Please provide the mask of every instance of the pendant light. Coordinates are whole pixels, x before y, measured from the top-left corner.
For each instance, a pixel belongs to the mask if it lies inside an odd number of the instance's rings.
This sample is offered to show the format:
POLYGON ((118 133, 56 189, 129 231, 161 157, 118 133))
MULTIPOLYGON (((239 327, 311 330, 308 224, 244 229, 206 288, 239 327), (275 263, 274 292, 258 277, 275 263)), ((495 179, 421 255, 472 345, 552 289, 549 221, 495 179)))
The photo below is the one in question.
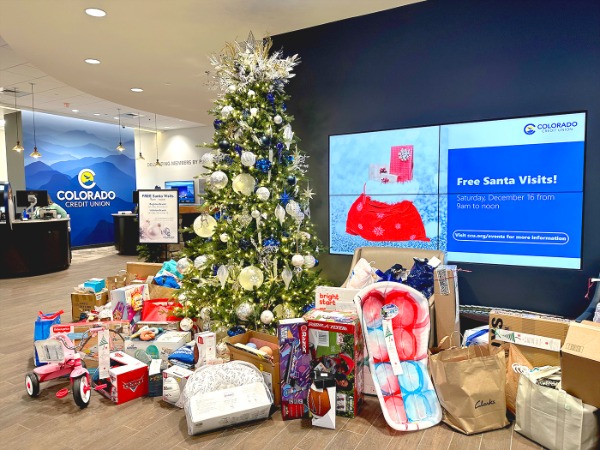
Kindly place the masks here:
POLYGON ((121 128, 120 113, 120 109, 118 109, 118 118, 119 136, 119 143, 117 147, 116 148, 117 151, 122 152, 126 149, 125 148, 122 144, 121 133, 121 128))
POLYGON ((141 160, 145 160, 145 159, 142 152, 142 148, 141 129, 141 117, 138 111, 138 134, 139 152, 138 159, 141 160))
POLYGON ((155 166, 158 167, 162 166, 159 160, 158 153, 158 134, 157 125, 156 112, 155 115, 155 133, 156 153, 156 161, 155 166))
POLYGON ((19 153, 24 150, 24 148, 21 144, 19 138, 19 123, 18 119, 17 102, 17 90, 16 87, 14 93, 15 123, 15 127, 17 136, 16 145, 11 149, 19 153))
POLYGON ((37 159, 43 156, 41 154, 38 150, 37 147, 36 136, 35 119, 34 98, 34 83, 29 83, 31 84, 32 100, 32 114, 33 126, 34 144, 34 148, 33 152, 28 156, 37 159))

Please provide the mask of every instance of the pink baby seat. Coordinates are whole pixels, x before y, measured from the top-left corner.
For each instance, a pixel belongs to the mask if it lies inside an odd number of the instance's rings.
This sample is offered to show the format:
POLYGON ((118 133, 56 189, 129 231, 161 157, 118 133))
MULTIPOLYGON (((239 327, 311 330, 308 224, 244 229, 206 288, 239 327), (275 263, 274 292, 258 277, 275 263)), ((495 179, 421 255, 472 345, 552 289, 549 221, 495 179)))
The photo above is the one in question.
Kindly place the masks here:
POLYGON ((380 282, 368 286, 359 291, 354 299, 358 310, 369 355, 369 367, 386 422, 394 429, 404 431, 424 429, 438 424, 442 417, 442 411, 427 369, 427 354, 430 325, 428 300, 419 292, 408 286, 394 282, 380 282))

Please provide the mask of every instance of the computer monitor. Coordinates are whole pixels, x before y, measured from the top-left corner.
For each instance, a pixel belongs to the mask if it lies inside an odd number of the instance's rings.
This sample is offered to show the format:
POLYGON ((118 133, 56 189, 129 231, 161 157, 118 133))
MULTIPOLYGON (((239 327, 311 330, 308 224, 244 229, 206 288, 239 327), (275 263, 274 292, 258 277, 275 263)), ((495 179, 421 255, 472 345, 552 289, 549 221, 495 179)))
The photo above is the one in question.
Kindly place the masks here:
POLYGON ((16 202, 18 207, 29 207, 31 203, 29 196, 34 196, 37 201, 35 205, 37 207, 43 207, 48 206, 48 194, 47 190, 16 190, 16 202))
POLYGON ((195 196, 194 183, 193 179, 188 181, 165 181, 165 189, 177 189, 178 195, 179 203, 195 203, 195 196))

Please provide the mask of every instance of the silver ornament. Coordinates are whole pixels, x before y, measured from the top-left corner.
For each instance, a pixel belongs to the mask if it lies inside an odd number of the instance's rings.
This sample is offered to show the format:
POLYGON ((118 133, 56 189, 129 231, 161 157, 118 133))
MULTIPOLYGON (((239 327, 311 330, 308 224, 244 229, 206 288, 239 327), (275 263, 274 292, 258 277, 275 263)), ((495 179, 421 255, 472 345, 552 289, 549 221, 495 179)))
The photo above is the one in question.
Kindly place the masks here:
POLYGON ((295 254, 292 258, 292 265, 295 267, 301 267, 304 263, 304 258, 303 256, 299 254, 295 254))
POLYGON ((267 201, 268 200, 270 196, 270 192, 268 188, 264 187, 260 187, 256 190, 256 194, 259 200, 263 201, 267 201))
POLYGON ((227 118, 234 110, 234 108, 228 105, 225 105, 221 110, 221 115, 223 118, 227 118))
POLYGON ((253 315, 254 311, 254 306, 247 302, 245 302, 241 304, 236 308, 236 314, 238 318, 242 321, 246 321, 253 315))
POLYGON ((194 231, 198 236, 206 238, 211 237, 214 233, 217 223, 215 219, 211 216, 207 214, 202 214, 196 218, 193 223, 193 227, 194 231))
POLYGON ((245 196, 251 195, 254 191, 256 180, 250 175, 246 173, 242 173, 235 176, 232 181, 232 187, 234 192, 239 193, 245 196))
POLYGON ((240 157, 242 165, 247 166, 245 167, 250 167, 254 165, 256 161, 256 155, 252 152, 248 151, 244 151, 243 153, 242 151, 241 157, 240 157))
POLYGON ((204 153, 201 158, 201 163, 203 166, 210 167, 214 164, 214 154, 209 152, 208 153, 204 153))
POLYGON ((251 213, 252 218, 257 219, 260 217, 260 211, 256 210, 253 210, 251 213))
POLYGON ((176 264, 177 269, 181 274, 185 274, 191 267, 192 261, 185 257, 180 259, 179 259, 176 264))
POLYGON ((253 290, 254 287, 259 288, 262 284, 264 280, 264 276, 262 270, 255 266, 248 266, 241 270, 239 275, 238 280, 242 288, 249 291, 253 290))
POLYGON ((260 318, 261 322, 266 325, 269 325, 274 319, 274 313, 269 310, 265 310, 261 313, 260 318))
POLYGON ((220 236, 220 238, 221 242, 225 243, 228 242, 229 238, 229 235, 226 233, 222 233, 220 236))
POLYGON ((288 267, 284 267, 282 271, 281 276, 284 282, 287 291, 287 289, 288 289, 293 277, 293 273, 291 271, 288 267))
POLYGON ((290 200, 287 204, 285 208, 286 212, 292 217, 295 218, 301 210, 301 209, 298 203, 293 200, 290 200))
POLYGON ((217 189, 221 189, 225 187, 226 186, 228 182, 228 178, 226 174, 224 172, 220 171, 216 171, 211 174, 210 179, 211 186, 212 186, 217 189))
POLYGON ((184 331, 189 331, 193 328, 194 324, 191 318, 186 317, 181 320, 179 325, 181 330, 184 331))
POLYGON ((315 266, 316 262, 316 260, 314 256, 310 255, 305 255, 304 258, 304 267, 308 269, 312 268, 315 266))
POLYGON ((277 219, 279 220, 281 226, 282 225, 283 225, 285 219, 286 213, 285 209, 284 209, 279 203, 275 209, 274 213, 277 219))
POLYGON ((275 115, 277 116, 274 116, 273 120, 275 124, 281 124, 283 120, 281 116, 279 115, 275 115))
POLYGON ((194 266, 198 269, 199 269, 203 268, 207 261, 207 259, 206 255, 201 255, 197 257, 196 257, 194 261, 194 266))

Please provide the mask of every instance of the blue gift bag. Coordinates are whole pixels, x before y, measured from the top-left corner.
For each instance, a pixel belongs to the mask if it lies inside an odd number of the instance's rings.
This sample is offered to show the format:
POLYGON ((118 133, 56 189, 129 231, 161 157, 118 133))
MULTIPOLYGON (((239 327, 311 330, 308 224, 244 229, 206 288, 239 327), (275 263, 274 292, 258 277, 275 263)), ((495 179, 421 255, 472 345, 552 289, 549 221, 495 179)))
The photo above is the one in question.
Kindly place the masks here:
MULTIPOLYGON (((44 314, 40 311, 36 320, 34 324, 34 342, 40 340, 47 339, 50 335, 51 326, 57 324, 61 324, 60 317, 65 311, 61 310, 57 312, 52 314, 44 314)), ((37 353, 34 346, 34 362, 36 367, 47 363, 41 363, 38 358, 37 353)))

